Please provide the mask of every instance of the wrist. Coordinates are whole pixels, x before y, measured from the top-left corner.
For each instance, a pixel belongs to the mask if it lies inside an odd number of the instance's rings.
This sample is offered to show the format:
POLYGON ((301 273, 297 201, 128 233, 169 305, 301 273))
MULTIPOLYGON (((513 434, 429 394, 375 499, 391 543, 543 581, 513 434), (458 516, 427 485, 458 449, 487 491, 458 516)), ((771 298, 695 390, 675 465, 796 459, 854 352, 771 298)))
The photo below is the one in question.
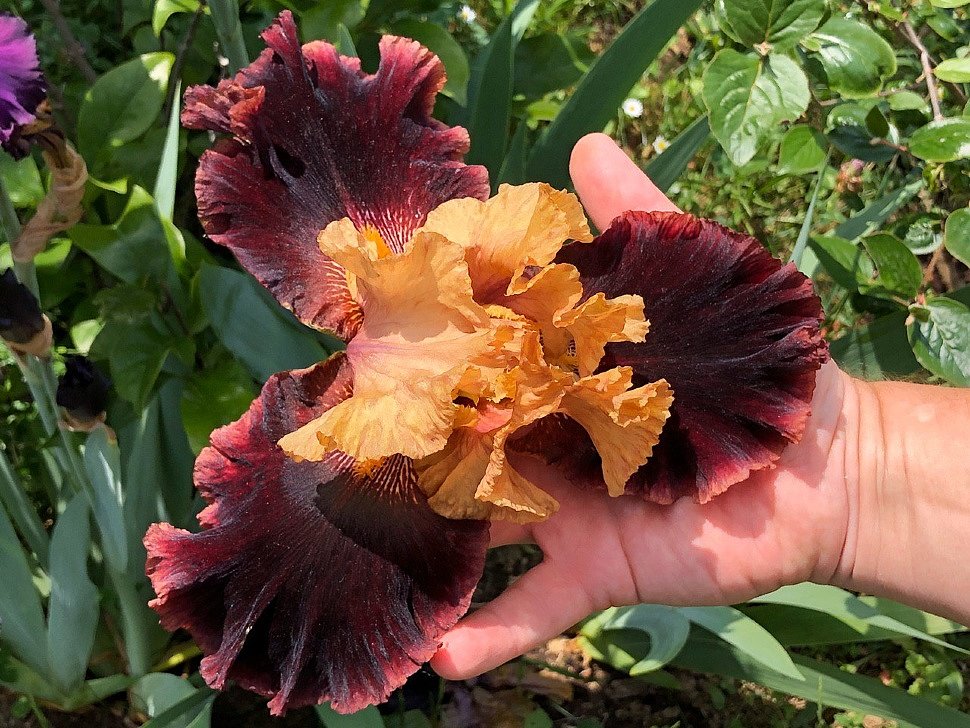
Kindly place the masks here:
POLYGON ((830 583, 850 589, 894 598, 938 613, 965 618, 961 584, 953 580, 966 571, 959 556, 963 551, 963 537, 970 514, 970 502, 965 496, 970 484, 966 463, 966 445, 959 434, 970 428, 970 391, 894 382, 869 383, 847 377, 845 479, 849 515, 842 552, 830 583))

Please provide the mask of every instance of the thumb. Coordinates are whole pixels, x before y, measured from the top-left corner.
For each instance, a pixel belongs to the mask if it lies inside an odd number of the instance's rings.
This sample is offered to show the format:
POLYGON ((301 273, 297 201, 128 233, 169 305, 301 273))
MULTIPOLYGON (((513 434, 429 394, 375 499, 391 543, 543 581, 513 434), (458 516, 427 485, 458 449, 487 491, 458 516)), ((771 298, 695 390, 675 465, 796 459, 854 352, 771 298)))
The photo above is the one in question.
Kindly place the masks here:
POLYGON ((579 140, 573 150, 570 161, 570 174, 579 197, 595 225, 601 230, 605 230, 617 215, 630 210, 657 211, 679 211, 678 207, 672 203, 633 161, 606 135, 597 133, 587 135, 579 140))
POLYGON ((433 669, 444 678, 455 680, 473 677, 515 658, 537 645, 567 629, 594 611, 597 607, 573 574, 551 562, 544 562, 528 572, 497 598, 463 620, 445 636, 442 646, 430 662, 433 669))

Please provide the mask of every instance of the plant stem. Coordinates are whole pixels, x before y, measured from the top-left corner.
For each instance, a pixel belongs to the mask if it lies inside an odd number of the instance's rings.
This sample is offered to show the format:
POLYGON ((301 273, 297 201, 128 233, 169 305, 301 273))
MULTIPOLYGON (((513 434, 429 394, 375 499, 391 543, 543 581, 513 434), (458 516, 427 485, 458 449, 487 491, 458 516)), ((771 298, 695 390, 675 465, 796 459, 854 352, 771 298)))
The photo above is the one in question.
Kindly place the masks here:
POLYGON ((229 71, 234 74, 249 63, 248 54, 244 43, 239 16, 239 8, 237 0, 209 0, 208 4, 210 8, 214 26, 222 50, 229 62, 229 71))
POLYGON ((903 21, 900 26, 905 37, 919 53, 924 79, 928 92, 935 121, 943 119, 940 100, 929 52, 912 26, 908 21, 903 21))

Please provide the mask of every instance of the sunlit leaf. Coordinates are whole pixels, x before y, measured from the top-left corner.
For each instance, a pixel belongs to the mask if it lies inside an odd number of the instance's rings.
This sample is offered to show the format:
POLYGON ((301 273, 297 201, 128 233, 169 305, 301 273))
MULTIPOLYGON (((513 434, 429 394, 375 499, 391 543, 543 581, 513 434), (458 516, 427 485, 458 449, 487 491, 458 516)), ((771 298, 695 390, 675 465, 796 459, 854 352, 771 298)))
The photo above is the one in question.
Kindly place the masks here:
POLYGON ((970 387, 970 308, 960 302, 943 297, 936 297, 923 304, 919 303, 913 304, 909 307, 910 316, 907 324, 908 338, 914 354, 922 366, 951 383, 959 386, 970 387))
POLYGON ((804 37, 816 29, 826 12, 825 0, 718 0, 716 7, 724 31, 739 42, 753 48, 767 43, 767 50, 781 51, 791 49, 804 37))
POLYGON ((786 56, 773 56, 765 58, 726 49, 720 51, 708 67, 704 75, 703 96, 710 113, 711 130, 736 165, 743 165, 753 158, 769 133, 784 121, 798 118, 806 109, 810 99, 807 80, 803 71, 794 61, 786 56))

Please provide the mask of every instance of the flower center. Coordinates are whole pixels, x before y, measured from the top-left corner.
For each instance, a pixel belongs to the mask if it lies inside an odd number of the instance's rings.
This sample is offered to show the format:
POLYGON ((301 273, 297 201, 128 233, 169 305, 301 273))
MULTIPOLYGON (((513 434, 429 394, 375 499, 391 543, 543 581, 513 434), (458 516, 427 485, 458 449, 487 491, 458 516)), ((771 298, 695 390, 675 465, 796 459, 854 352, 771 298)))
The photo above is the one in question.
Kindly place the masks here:
POLYGON ((367 224, 361 229, 361 233, 367 244, 372 244, 376 249, 378 259, 384 258, 391 255, 392 251, 383 238, 380 232, 374 226, 367 224))

